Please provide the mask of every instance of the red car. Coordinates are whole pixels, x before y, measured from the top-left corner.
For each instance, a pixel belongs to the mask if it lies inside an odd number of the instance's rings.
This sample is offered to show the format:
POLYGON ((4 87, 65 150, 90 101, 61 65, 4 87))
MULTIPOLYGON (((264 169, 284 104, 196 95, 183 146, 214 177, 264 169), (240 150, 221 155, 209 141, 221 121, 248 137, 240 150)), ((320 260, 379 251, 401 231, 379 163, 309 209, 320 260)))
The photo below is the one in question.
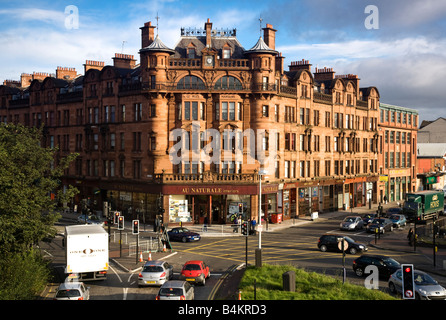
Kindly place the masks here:
POLYGON ((206 279, 210 277, 210 271, 209 266, 206 265, 203 261, 197 260, 192 260, 194 261, 189 261, 185 263, 183 267, 181 272, 180 279, 184 279, 184 280, 196 283, 199 283, 204 286, 206 281, 206 279))

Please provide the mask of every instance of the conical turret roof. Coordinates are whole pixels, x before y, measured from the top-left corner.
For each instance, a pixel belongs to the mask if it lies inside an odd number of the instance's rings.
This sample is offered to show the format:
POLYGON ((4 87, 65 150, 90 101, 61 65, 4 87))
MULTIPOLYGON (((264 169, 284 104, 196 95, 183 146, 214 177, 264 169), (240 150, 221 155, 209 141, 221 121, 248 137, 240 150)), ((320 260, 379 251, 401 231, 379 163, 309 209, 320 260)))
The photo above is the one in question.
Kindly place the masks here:
POLYGON ((262 37, 260 37, 257 43, 250 49, 245 51, 245 53, 266 53, 277 54, 278 52, 268 47, 266 43, 264 41, 262 37))
POLYGON ((166 52, 172 54, 176 53, 175 52, 174 50, 167 47, 160 39, 158 35, 157 35, 153 42, 148 46, 144 48, 141 49, 140 52, 145 52, 149 51, 158 52, 166 52))

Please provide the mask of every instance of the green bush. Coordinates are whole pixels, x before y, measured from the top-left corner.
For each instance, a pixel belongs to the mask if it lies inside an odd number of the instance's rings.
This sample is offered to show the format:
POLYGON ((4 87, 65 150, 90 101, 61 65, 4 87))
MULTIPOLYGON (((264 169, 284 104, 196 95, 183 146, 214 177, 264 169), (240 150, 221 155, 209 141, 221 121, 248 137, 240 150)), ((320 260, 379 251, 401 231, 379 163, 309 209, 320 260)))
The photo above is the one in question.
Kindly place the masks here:
POLYGON ((29 252, 3 255, 0 259, 0 300, 34 300, 40 293, 44 289, 45 285, 49 282, 51 273, 47 262, 45 262, 39 253, 33 250, 27 251, 29 252))

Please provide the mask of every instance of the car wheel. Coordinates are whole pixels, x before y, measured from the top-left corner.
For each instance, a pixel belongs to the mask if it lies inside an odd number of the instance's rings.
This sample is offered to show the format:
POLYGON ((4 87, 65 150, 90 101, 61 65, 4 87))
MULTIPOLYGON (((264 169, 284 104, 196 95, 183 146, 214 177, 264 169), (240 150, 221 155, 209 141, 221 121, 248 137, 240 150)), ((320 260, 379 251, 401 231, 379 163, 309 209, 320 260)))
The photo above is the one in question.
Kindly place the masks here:
POLYGON ((358 277, 362 277, 364 275, 364 271, 361 267, 357 267, 359 268, 356 268, 355 273, 358 277))
POLYGON ((187 242, 187 238, 186 237, 182 237, 182 242, 185 243, 187 242))
POLYGON ((349 251, 350 253, 351 254, 356 254, 357 253, 357 249, 353 247, 352 248, 351 247, 349 251))
POLYGON ((202 286, 205 286, 206 280, 206 279, 204 276, 203 279, 201 283, 202 286))
POLYGON ((322 252, 326 252, 327 250, 327 246, 326 245, 322 245, 321 244, 320 249, 322 252))
POLYGON ((397 292, 396 289, 396 288, 393 282, 389 282, 389 289, 391 293, 395 294, 397 292))

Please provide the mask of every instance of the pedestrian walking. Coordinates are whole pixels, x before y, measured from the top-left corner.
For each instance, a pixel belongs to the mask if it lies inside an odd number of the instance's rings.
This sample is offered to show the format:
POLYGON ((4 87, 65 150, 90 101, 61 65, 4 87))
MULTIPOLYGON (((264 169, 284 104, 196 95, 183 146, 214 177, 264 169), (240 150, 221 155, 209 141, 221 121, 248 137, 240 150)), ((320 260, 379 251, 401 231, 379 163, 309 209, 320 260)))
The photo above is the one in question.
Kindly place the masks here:
POLYGON ((383 199, 385 204, 387 204, 387 197, 385 194, 383 199))
POLYGON ((206 232, 207 232, 208 218, 206 215, 204 219, 203 231, 206 232))
POLYGON ((250 234, 255 235, 256 233, 256 222, 255 218, 252 218, 251 223, 250 234))
POLYGON ((412 228, 410 228, 407 236, 408 242, 410 246, 413 246, 414 242, 414 233, 412 228))

